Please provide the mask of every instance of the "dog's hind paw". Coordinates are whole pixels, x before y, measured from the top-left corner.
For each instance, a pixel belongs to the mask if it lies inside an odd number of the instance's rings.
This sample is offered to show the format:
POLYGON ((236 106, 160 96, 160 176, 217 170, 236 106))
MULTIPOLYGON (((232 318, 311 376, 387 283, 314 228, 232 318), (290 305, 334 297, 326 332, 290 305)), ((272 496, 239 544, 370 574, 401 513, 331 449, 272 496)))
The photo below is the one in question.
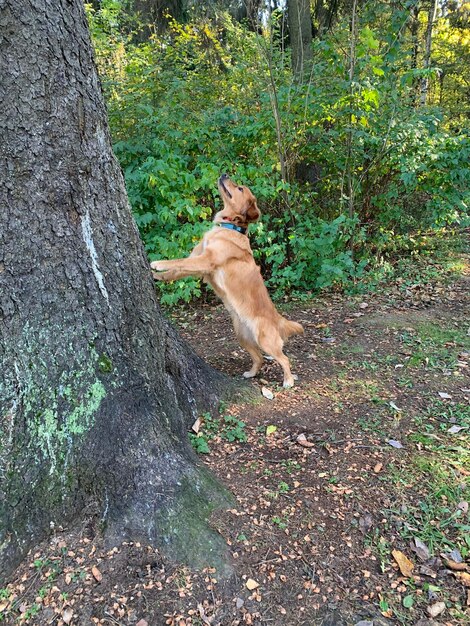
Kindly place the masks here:
POLYGON ((250 370, 243 373, 243 377, 246 379, 252 378, 256 376, 258 372, 254 372, 250 370))

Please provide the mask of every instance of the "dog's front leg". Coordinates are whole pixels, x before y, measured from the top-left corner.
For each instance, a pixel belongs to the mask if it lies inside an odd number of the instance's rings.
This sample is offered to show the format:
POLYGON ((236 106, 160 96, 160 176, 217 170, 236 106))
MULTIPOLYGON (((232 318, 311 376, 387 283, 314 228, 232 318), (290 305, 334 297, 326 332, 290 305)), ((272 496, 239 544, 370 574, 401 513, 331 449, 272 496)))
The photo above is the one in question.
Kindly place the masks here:
POLYGON ((170 282, 178 279, 183 277, 175 270, 165 270, 167 271, 158 272, 152 271, 152 275, 155 280, 157 280, 165 282, 170 282))
POLYGON ((155 261, 151 263, 154 277, 160 280, 159 275, 155 272, 163 272, 163 280, 174 280, 190 276, 203 276, 211 273, 215 268, 211 255, 205 252, 198 256, 181 259, 155 261), (169 277, 171 274, 172 278, 169 277))

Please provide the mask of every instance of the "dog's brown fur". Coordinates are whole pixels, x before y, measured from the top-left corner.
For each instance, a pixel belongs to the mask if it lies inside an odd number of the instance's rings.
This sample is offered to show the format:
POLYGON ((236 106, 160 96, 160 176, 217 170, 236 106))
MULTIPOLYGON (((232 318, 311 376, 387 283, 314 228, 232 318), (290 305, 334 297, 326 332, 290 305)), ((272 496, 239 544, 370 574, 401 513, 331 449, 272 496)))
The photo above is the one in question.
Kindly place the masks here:
POLYGON ((255 377, 263 363, 262 351, 271 356, 281 365, 284 373, 284 387, 291 387, 295 383, 291 373, 289 361, 283 351, 284 342, 292 335, 304 333, 301 324, 287 320, 278 313, 270 298, 260 273, 260 269, 255 263, 248 238, 245 234, 217 225, 224 222, 247 228, 249 223, 257 221, 260 216, 255 197, 247 187, 239 187, 224 174, 219 180, 219 191, 225 207, 214 217, 215 226, 205 234, 202 240, 193 250, 188 258, 182 259, 157 261, 150 263, 156 280, 171 281, 190 276, 199 276, 211 285, 231 315, 235 332, 242 347, 246 349, 252 358, 253 363, 251 369, 243 374, 245 378, 255 377))

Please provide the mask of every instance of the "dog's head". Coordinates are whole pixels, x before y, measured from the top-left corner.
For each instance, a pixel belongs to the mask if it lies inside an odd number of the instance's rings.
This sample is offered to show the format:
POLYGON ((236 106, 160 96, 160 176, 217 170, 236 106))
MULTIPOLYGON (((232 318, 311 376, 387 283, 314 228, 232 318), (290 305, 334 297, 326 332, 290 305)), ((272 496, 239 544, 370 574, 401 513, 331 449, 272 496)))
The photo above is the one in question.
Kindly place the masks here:
POLYGON ((246 186, 241 186, 237 185, 224 173, 218 180, 219 192, 223 201, 224 206, 222 210, 217 213, 213 222, 229 222, 241 227, 245 227, 250 223, 255 222, 259 219, 261 214, 256 202, 256 198, 246 186))

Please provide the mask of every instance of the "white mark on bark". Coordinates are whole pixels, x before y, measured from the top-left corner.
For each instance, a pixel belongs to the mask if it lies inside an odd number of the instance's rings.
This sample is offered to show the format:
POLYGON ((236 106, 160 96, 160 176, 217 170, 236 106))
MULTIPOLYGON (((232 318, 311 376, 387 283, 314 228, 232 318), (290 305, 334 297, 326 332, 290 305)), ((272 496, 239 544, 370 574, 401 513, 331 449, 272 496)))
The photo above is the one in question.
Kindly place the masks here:
POLYGON ((107 490, 105 488, 105 506, 100 520, 102 524, 106 521, 109 509, 109 499, 107 490))
POLYGON ((104 278, 99 268, 97 254, 92 235, 91 223, 89 211, 87 210, 85 215, 81 217, 81 221, 83 238, 91 259, 93 272, 97 281, 99 288, 103 296, 109 304, 109 297, 104 282, 104 278))

